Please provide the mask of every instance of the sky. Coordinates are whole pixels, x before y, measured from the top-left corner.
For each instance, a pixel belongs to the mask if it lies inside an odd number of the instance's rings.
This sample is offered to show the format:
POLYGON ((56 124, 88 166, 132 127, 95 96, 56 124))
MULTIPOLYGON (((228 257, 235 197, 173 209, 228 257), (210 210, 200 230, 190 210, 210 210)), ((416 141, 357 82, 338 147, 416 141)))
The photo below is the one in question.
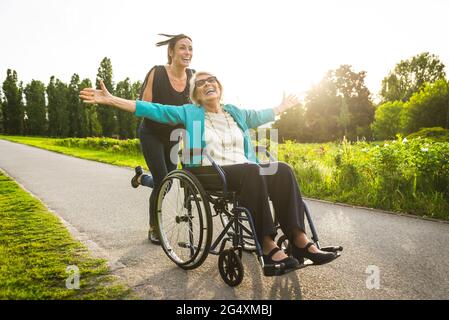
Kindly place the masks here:
POLYGON ((215 73, 224 85, 224 101, 245 108, 261 109, 278 106, 284 92, 296 94, 302 99, 306 91, 319 82, 328 70, 335 69, 344 64, 352 65, 354 72, 367 71, 365 82, 376 100, 382 80, 397 63, 422 52, 430 52, 439 56, 445 65, 449 67, 449 42, 446 35, 449 30, 449 0, 320 0, 309 1, 295 0, 193 0, 189 1, 117 0, 0 0, 0 82, 3 83, 8 68, 16 70, 20 81, 27 83, 34 79, 48 83, 52 74, 68 84, 73 73, 78 73, 82 79, 89 78, 94 82, 99 64, 104 57, 109 57, 112 62, 115 83, 128 77, 133 81, 141 80, 153 65, 166 63, 166 47, 158 48, 154 44, 163 39, 157 33, 185 33, 193 39, 194 54, 191 67, 197 70, 205 70, 215 73))

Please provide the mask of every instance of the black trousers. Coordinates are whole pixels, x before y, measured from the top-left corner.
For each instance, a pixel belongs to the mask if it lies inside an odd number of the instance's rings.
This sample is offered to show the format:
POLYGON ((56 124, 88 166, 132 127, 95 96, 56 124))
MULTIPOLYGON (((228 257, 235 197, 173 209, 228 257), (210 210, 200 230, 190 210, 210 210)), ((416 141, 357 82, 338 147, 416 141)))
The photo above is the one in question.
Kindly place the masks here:
POLYGON ((270 236, 274 239, 276 232, 272 215, 269 204, 269 199, 271 199, 273 205, 275 216, 283 232, 291 239, 294 228, 305 232, 304 211, 304 206, 298 184, 291 166, 283 162, 277 162, 277 169, 273 175, 262 175, 260 168, 268 166, 250 163, 222 166, 225 173, 229 189, 236 190, 239 194, 238 200, 240 205, 248 209, 252 214, 258 239, 260 241, 266 236, 270 236))

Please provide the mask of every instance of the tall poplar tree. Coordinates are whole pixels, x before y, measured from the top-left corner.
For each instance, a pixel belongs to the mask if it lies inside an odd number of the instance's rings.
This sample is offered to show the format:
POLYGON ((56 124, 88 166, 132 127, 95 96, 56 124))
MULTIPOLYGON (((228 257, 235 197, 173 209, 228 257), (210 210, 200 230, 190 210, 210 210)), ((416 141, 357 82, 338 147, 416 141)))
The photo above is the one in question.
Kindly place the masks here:
POLYGON ((68 88, 68 105, 69 127, 70 125, 69 132, 69 137, 82 137, 81 129, 82 123, 81 125, 82 119, 82 112, 83 112, 79 96, 80 88, 79 89, 80 83, 80 79, 79 75, 75 73, 71 76, 71 81, 68 88))
MULTIPOLYGON (((121 110, 117 110, 118 127, 118 131, 120 138, 128 139, 136 137, 136 129, 137 121, 136 117, 132 114, 128 112, 121 110)), ((126 99, 133 100, 133 95, 131 83, 129 77, 124 80, 117 83, 115 95, 119 97, 126 99)))
POLYGON ((4 131, 9 134, 14 134, 19 135, 23 134, 24 130, 24 107, 22 99, 22 91, 23 93, 22 84, 18 82, 18 78, 16 70, 7 69, 7 76, 2 86, 4 95, 3 108, 3 117, 4 131))
POLYGON ((48 111, 49 125, 48 132, 50 136, 59 137, 67 137, 69 133, 70 128, 68 110, 68 88, 66 84, 52 76, 49 83, 47 87, 48 107, 48 111))
MULTIPOLYGON (((82 112, 81 120, 82 118, 81 126, 81 130, 82 136, 91 136, 91 137, 95 136, 97 137, 102 135, 102 130, 101 125, 98 119, 98 115, 97 111, 98 105, 85 104, 84 102, 81 102, 82 112)), ((91 88, 93 83, 88 79, 83 79, 79 86, 80 90, 87 88, 91 88)))
POLYGON ((45 99, 45 85, 40 81, 36 80, 32 80, 25 88, 24 92, 26 101, 25 109, 27 117, 27 134, 34 135, 45 135, 47 128, 46 110, 45 99))
MULTIPOLYGON (((99 105, 98 108, 98 118, 102 127, 103 133, 102 131, 103 136, 112 137, 116 133, 117 125, 117 118, 115 110, 109 106, 99 105)), ((101 62, 100 66, 98 70, 96 81, 96 88, 99 89, 100 87, 100 80, 104 80, 103 81, 108 91, 112 94, 114 94, 113 76, 112 65, 110 58, 105 57, 101 62)))

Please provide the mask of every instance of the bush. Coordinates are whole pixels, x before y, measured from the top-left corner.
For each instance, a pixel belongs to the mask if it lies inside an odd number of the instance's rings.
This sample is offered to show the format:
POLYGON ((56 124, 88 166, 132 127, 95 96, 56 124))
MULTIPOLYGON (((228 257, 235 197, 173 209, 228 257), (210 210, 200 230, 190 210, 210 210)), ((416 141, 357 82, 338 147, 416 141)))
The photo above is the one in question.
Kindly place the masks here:
POLYGON ((60 139, 56 140, 55 144, 61 146, 69 147, 74 147, 93 150, 100 150, 109 151, 113 152, 117 154, 141 154, 139 140, 135 139, 121 140, 109 138, 67 138, 65 139, 60 139))
POLYGON ((414 139, 419 137, 422 138, 426 138, 439 142, 449 142, 449 130, 441 128, 442 127, 434 127, 432 128, 423 128, 417 132, 411 134, 407 136, 407 139, 414 139))

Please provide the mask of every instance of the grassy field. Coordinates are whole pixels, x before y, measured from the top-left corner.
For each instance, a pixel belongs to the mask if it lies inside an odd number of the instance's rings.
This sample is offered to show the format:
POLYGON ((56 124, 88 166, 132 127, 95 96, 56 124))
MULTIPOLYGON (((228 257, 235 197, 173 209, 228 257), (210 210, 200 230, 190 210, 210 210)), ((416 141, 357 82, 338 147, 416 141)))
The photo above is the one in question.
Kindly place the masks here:
POLYGON ((125 149, 118 149, 119 141, 114 139, 87 138, 85 139, 63 139, 40 137, 6 136, 0 134, 0 139, 16 142, 68 155, 115 165, 129 167, 134 167, 139 165, 148 170, 145 164, 145 161, 139 149, 137 140, 128 140, 131 142, 123 142, 130 146, 125 149), (77 145, 74 141, 93 142, 90 144, 77 145))
POLYGON ((0 172, 0 300, 12 299, 127 299, 131 297, 130 291, 110 276, 106 261, 92 258, 85 247, 80 243, 74 240, 59 219, 51 213, 36 199, 22 189, 13 181, 0 172), (76 270, 73 266, 79 269, 79 289, 77 289, 76 277, 72 270, 76 270))
MULTIPOLYGON (((347 142, 318 144, 301 144, 289 142, 279 145, 278 159, 289 163, 294 169, 303 194, 309 197, 320 199, 424 216, 440 219, 449 220, 449 143, 419 138, 410 140, 399 138, 397 140, 367 143, 362 141, 354 143, 347 142)), ((139 148, 138 139, 121 141, 107 138, 87 138, 83 139, 71 138, 64 139, 0 136, 0 138, 30 145, 82 158, 124 166, 133 167, 140 165, 145 167, 145 162, 139 148)))

